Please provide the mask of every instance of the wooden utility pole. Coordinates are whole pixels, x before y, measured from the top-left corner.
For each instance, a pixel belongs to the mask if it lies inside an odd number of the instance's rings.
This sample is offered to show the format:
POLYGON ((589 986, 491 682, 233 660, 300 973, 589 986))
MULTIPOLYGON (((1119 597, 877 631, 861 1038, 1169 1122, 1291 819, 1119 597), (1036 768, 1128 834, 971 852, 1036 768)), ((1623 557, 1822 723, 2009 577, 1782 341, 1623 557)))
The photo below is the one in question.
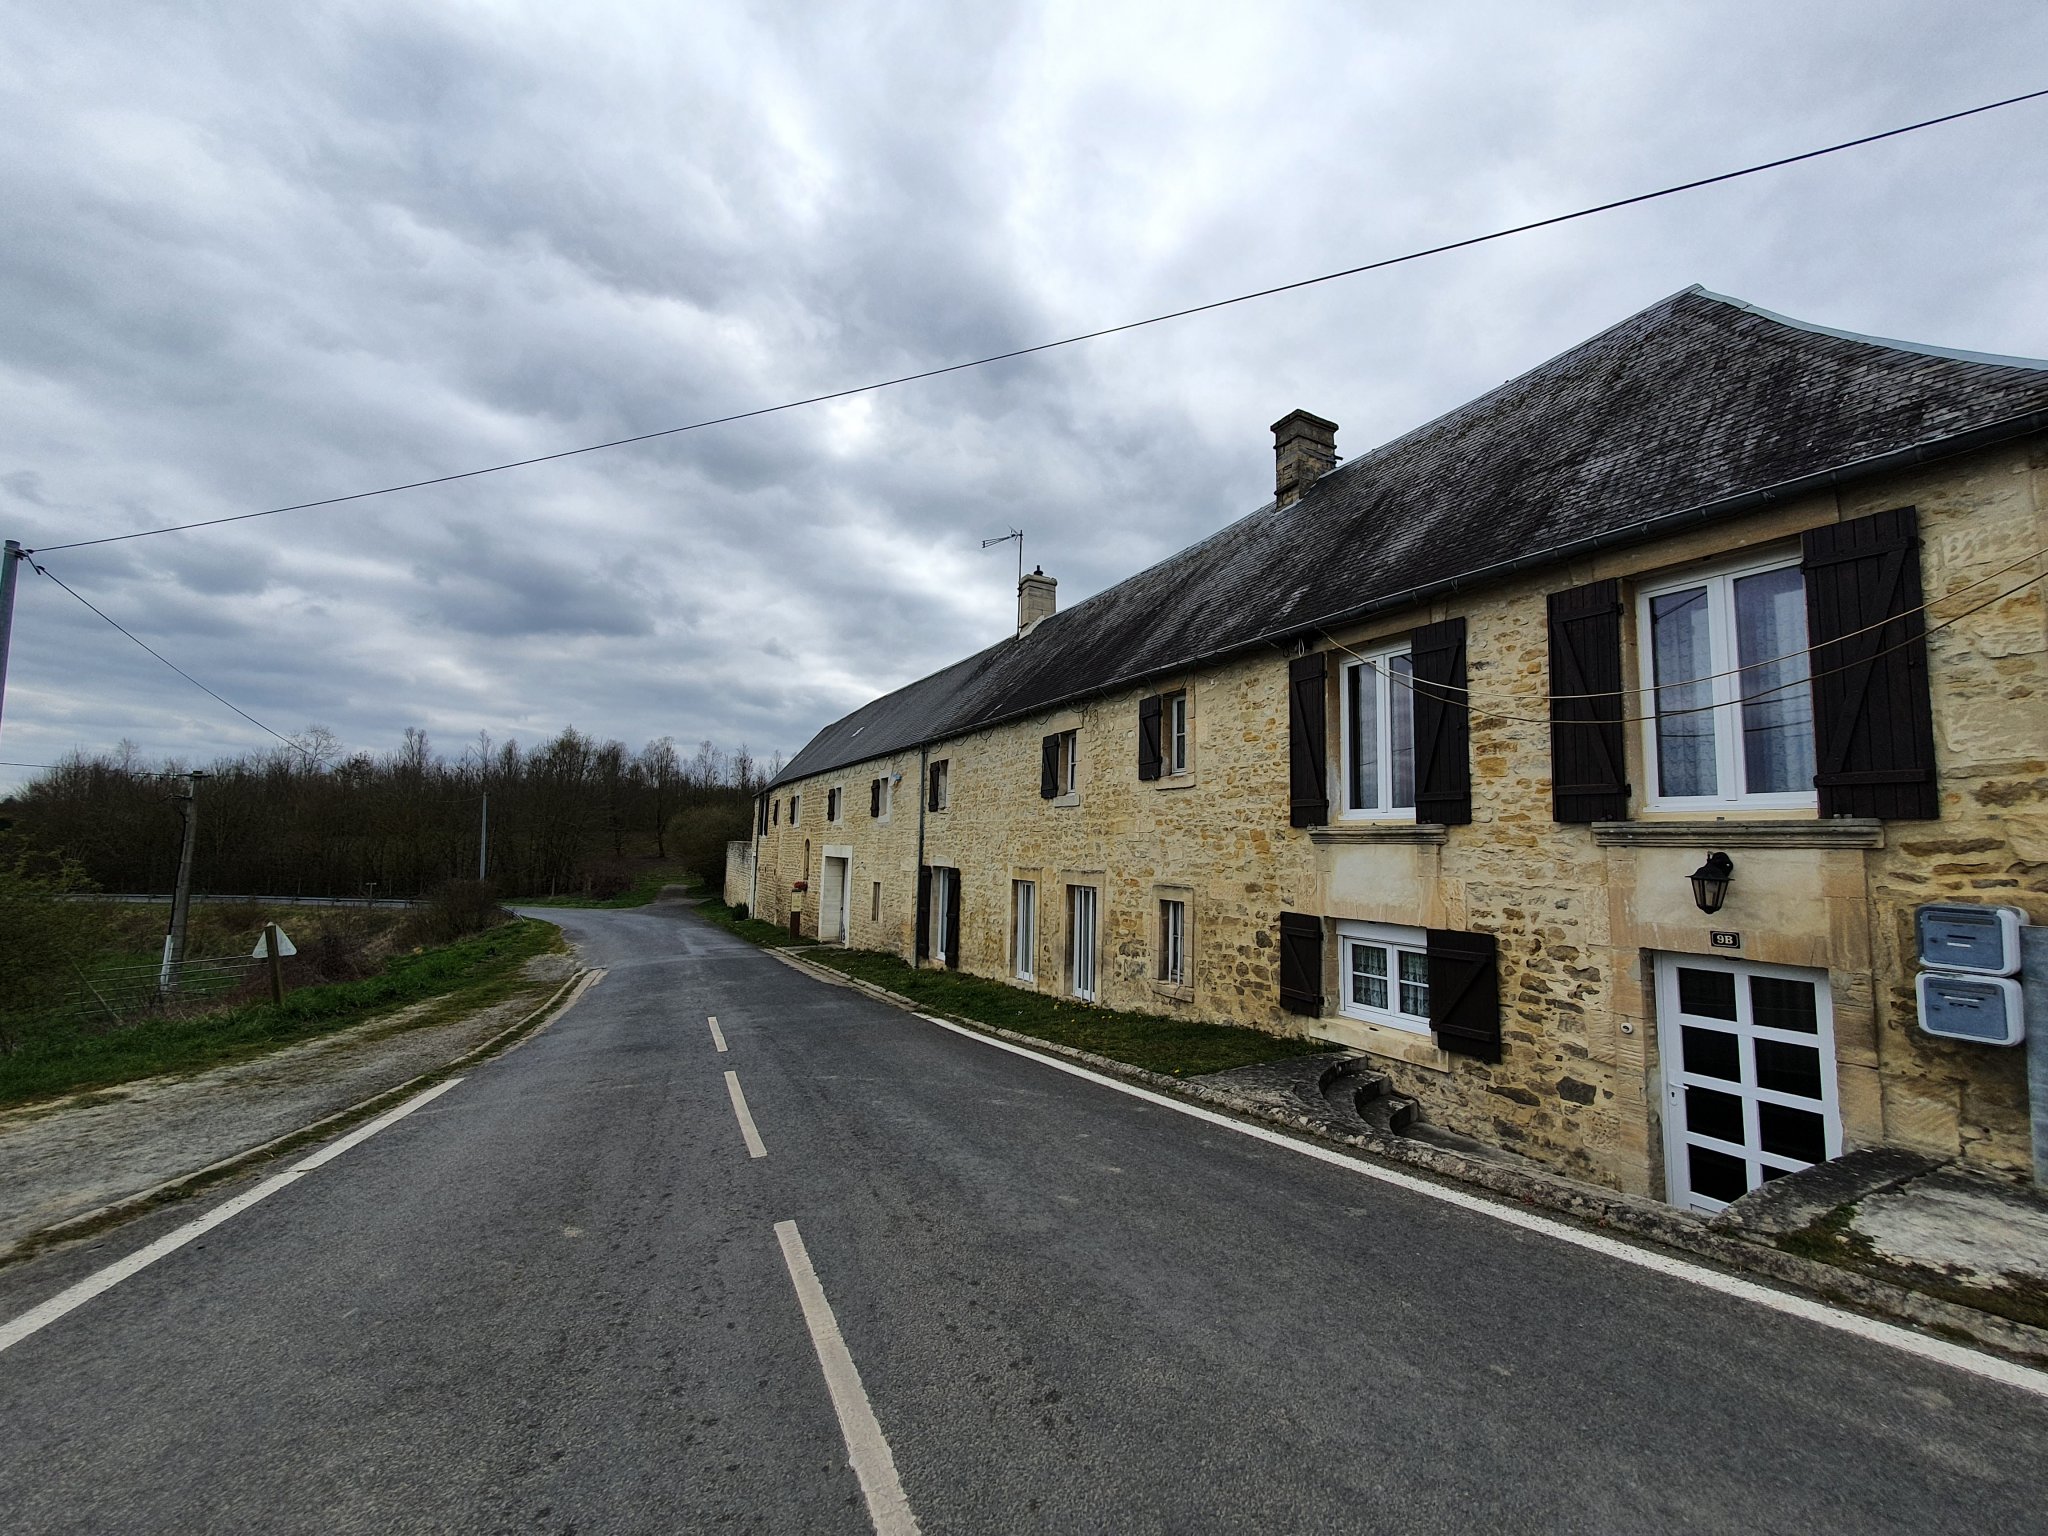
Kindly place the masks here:
POLYGON ((183 823, 183 838, 170 924, 166 939, 160 978, 160 992, 167 994, 176 991, 185 954, 196 832, 196 784, 205 775, 198 770, 188 774, 186 790, 179 800, 183 823))

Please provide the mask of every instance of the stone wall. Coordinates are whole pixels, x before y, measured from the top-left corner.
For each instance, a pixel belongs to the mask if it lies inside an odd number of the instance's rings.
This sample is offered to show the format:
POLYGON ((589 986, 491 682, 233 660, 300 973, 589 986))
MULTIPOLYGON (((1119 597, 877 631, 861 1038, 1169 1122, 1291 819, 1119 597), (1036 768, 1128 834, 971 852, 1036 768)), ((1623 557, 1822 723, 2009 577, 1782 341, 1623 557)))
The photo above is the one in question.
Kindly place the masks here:
MULTIPOLYGON (((850 943, 912 954, 918 862, 961 870, 963 967, 1011 980, 1011 883, 1038 881, 1039 939, 1030 986, 1067 990, 1066 888, 1086 884, 1100 890, 1100 1000, 1113 1006, 1318 1035, 1373 1054, 1434 1121, 1618 1189, 1662 1192, 1661 1095, 1650 957, 1657 952, 1710 953, 1709 928, 1741 932, 1740 959, 1826 969, 1833 1001, 1842 1117, 1848 1145, 1902 1144, 2017 1173, 2028 1165, 2023 1053, 1933 1041, 1916 1029, 1910 932, 1914 906, 1935 898, 2009 902, 2048 922, 2048 626, 2040 584, 1957 617, 2044 569, 2026 557, 2048 546, 2048 461, 2039 442, 1892 475, 1333 633, 1331 642, 1360 652, 1444 616, 1467 619, 1474 823, 1452 828, 1288 826, 1287 656, 1266 651, 929 747, 923 757, 949 763, 950 806, 923 811, 921 754, 904 753, 776 789, 803 794, 800 824, 783 819, 761 840, 758 914, 816 934, 825 854, 848 857, 854 882, 850 943), (1628 583, 1744 551, 1795 550, 1800 529, 1911 502, 1920 509, 1943 817, 1937 823, 1820 823, 1811 813, 1733 813, 1724 822, 1646 813, 1606 830, 1551 821, 1546 593, 1612 575, 1628 583), (1343 1018, 1303 1019, 1277 1006, 1277 916, 1286 912, 1498 934, 1505 1059, 1495 1066, 1441 1052, 1430 1037, 1343 1018), (1138 700, 1179 687, 1189 694, 1190 772, 1149 783, 1137 778, 1138 700), (1040 738, 1065 729, 1079 733, 1078 794, 1053 802, 1039 798, 1040 738), (1156 977, 1160 897, 1187 900, 1190 978, 1180 987, 1156 977), (1693 907, 1686 873, 1717 846, 1738 862, 1728 907, 1710 920, 1693 907), (870 778, 900 774, 889 819, 868 816, 870 778), (821 816, 831 784, 845 785, 845 815, 829 827, 821 816)), ((1627 730, 1632 782, 1649 784, 1643 733, 1627 730)), ((1336 998, 1336 944, 1328 943, 1324 993, 1336 998)))

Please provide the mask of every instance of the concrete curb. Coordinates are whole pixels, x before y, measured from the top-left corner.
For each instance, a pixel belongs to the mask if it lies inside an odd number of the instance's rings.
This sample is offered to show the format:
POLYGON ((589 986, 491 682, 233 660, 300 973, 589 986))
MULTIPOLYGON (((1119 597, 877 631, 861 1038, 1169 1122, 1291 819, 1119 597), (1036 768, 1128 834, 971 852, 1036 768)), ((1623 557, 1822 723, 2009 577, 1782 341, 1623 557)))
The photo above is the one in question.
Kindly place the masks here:
POLYGON ((24 1236, 0 1250, 0 1268, 19 1262, 50 1246, 94 1233, 162 1204, 181 1199, 250 1166, 325 1137, 371 1117, 407 1097, 538 1032, 575 1001, 601 971, 585 967, 569 976, 544 1003, 510 1026, 444 1064, 294 1130, 198 1169, 24 1236))
POLYGON ((1549 1174, 1493 1163, 1369 1129, 1360 1134, 1339 1134, 1309 1118, 1252 1102, 1194 1080, 1173 1077, 944 1012, 782 950, 766 950, 784 963, 822 980, 848 987, 911 1012, 930 1014, 979 1033, 1248 1120, 1273 1125, 1309 1139, 1363 1153, 1455 1184, 1487 1190, 1515 1204, 1540 1209, 1611 1234, 1622 1235, 1815 1295, 1823 1300, 1917 1328, 2034 1366, 2048 1366, 2048 1331, 1771 1247, 1710 1227, 1706 1219, 1664 1204, 1549 1174))

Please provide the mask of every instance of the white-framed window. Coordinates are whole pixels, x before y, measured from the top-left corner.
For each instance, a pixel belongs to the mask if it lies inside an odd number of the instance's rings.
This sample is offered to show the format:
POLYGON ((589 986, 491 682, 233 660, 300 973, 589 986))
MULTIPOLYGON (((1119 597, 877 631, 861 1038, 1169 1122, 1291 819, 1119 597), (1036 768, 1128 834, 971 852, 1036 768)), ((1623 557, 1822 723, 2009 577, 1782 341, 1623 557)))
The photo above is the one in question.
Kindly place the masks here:
POLYGON ((1415 755, 1412 665, 1406 645, 1373 653, 1344 665, 1342 679, 1343 816, 1352 818, 1413 819, 1415 804, 1415 755))
POLYGON ((1638 595, 1638 649, 1642 660, 1645 744, 1655 809, 1702 809, 1739 803, 1763 808, 1815 806, 1815 761, 1803 575, 1795 557, 1643 586, 1638 595))
POLYGON ((1097 889, 1091 886, 1071 885, 1068 889, 1069 902, 1068 923, 1068 970, 1069 990, 1076 999, 1093 1002, 1097 995, 1097 938, 1096 929, 1097 889))
POLYGON ((1166 776, 1184 775, 1188 770, 1188 695, 1184 689, 1164 696, 1161 709, 1161 738, 1162 774, 1166 776))
POLYGON ((1029 880, 1013 880, 1012 941, 1012 964, 1014 976, 1019 980, 1030 981, 1035 979, 1035 960, 1037 945, 1036 920, 1036 882, 1029 880))
POLYGON ((800 794, 792 794, 789 801, 789 822, 791 826, 795 826, 799 823, 800 794))
POLYGON ((827 792, 827 819, 829 823, 838 823, 842 820, 843 797, 843 786, 831 786, 827 792))
POLYGON ((1058 796, 1070 796, 1078 793, 1078 730, 1069 730, 1057 733, 1056 750, 1056 775, 1055 780, 1058 796))
POLYGON ((876 819, 887 820, 891 817, 894 775, 886 773, 876 779, 875 804, 876 819))
POLYGON ((949 760, 938 760, 930 764, 930 776, 928 792, 928 809, 935 811, 948 809, 950 798, 950 783, 949 760))
POLYGON ((1158 981, 1175 986, 1185 985, 1187 978, 1186 951, 1186 903, 1184 899, 1162 898, 1159 904, 1158 981))
POLYGON ((1423 929, 1372 923, 1338 923, 1340 1014, 1425 1035, 1430 1029, 1428 964, 1423 929))

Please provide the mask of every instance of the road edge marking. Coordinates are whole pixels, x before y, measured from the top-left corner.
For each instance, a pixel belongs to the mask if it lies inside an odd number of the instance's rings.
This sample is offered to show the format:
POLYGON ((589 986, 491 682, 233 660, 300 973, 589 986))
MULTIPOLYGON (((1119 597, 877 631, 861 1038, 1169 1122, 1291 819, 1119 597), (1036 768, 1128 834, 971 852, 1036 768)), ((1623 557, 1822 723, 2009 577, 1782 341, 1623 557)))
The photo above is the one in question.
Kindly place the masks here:
POLYGON ((913 1016, 963 1037, 1231 1131, 1399 1188, 1627 1263, 2016 1388, 2048 1399, 2048 1373, 1826 1304, 1570 1225, 1557 1219, 1510 1207, 1327 1147, 1301 1141, 1270 1128, 1239 1121, 1225 1115, 982 1033, 920 1011, 913 1016))
POLYGON ((458 1077, 439 1083, 318 1153, 236 1196, 130 1254, 90 1274, 41 1303, 0 1326, 1 1353, 209 1231, 265 1199, 435 1099, 464 1080, 458 1077))
POLYGON ((728 1049, 726 1040, 716 1016, 708 1016, 709 1027, 716 1051, 720 1053, 726 1053, 728 1049))
POLYGON ((817 1355, 848 1454, 877 1536, 917 1536, 920 1529, 898 1475, 894 1458, 794 1220, 776 1222, 774 1229, 817 1355))
POLYGON ((727 1090, 750 1157, 755 1159, 766 1158, 767 1151, 746 1103, 736 1072, 727 1070, 724 1074, 727 1090))

